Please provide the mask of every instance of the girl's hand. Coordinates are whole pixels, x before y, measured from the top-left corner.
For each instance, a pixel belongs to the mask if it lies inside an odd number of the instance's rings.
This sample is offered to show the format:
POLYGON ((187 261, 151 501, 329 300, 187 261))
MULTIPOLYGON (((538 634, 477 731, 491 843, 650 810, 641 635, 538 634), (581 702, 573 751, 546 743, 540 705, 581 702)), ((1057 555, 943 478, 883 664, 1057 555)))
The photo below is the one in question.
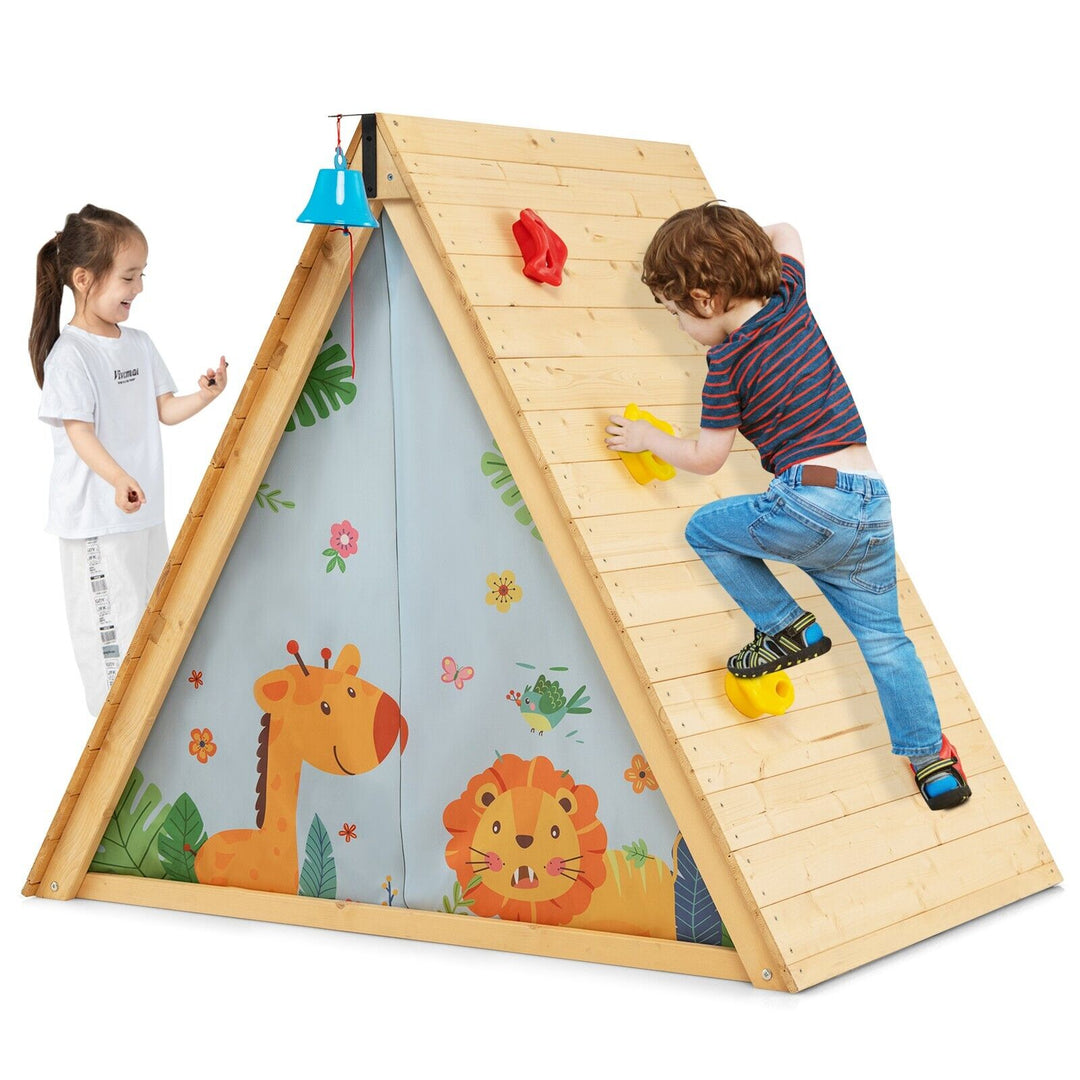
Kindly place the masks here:
POLYGON ((228 364, 222 355, 218 369, 207 369, 206 374, 199 379, 200 396, 207 404, 220 394, 227 384, 227 375, 226 371, 228 364))
POLYGON ((135 480, 127 474, 121 474, 115 484, 115 503, 120 510, 127 514, 136 513, 146 501, 144 492, 135 480))
POLYGON ((605 429, 608 437, 605 441, 609 449, 620 452, 639 452, 647 449, 646 440, 649 433, 654 430, 647 420, 629 420, 620 415, 610 415, 610 425, 605 429))

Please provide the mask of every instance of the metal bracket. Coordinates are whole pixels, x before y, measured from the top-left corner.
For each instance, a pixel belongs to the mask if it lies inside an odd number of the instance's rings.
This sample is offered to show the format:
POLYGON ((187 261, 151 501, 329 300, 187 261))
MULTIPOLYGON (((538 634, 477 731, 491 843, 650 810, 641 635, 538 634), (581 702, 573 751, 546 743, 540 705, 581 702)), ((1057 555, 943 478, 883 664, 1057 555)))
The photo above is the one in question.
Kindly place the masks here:
POLYGON ((362 155, 361 168, 365 186, 366 194, 369 200, 377 197, 378 179, 377 166, 376 113, 361 115, 361 151, 362 155))

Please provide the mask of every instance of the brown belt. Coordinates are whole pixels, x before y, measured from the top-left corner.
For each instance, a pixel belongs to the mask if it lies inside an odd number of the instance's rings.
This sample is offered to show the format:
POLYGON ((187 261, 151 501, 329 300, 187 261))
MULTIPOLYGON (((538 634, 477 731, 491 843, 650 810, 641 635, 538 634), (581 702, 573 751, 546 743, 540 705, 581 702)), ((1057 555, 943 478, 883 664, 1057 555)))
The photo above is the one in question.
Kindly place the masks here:
POLYGON ((838 472, 835 468, 811 464, 802 466, 801 477, 801 484, 807 486, 820 486, 830 488, 836 488, 838 472))

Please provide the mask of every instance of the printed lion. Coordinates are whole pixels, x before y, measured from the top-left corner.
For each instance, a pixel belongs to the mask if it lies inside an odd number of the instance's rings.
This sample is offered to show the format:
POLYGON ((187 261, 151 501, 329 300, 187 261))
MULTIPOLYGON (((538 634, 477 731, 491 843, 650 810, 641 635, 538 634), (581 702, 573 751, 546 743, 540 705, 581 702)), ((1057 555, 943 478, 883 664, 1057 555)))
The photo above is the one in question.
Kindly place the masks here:
POLYGON ((585 910, 594 892, 606 878, 606 831, 597 819, 597 796, 591 787, 575 784, 571 775, 558 773, 549 760, 541 756, 527 761, 507 753, 486 770, 471 779, 465 792, 445 809, 442 821, 452 836, 445 850, 447 864, 454 870, 474 914, 511 920, 563 925, 585 910), (470 889, 469 885, 478 875, 481 880, 470 889))
POLYGON ((598 799, 592 787, 576 784, 569 773, 558 771, 546 757, 527 760, 505 753, 486 771, 473 777, 460 797, 445 808, 443 822, 452 837, 445 849, 446 862, 455 873, 474 915, 675 939, 674 876, 662 860, 649 857, 641 865, 632 865, 622 851, 607 851, 607 832, 597 817, 598 799))

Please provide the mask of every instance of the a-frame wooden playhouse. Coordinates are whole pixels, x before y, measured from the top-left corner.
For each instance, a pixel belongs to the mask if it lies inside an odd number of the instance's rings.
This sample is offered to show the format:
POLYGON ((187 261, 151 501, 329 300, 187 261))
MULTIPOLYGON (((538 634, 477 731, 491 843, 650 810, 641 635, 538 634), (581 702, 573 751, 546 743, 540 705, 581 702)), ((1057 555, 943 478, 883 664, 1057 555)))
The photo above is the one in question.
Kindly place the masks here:
MULTIPOLYGON (((358 232, 354 265, 342 234, 314 226, 136 635, 28 878, 24 894, 57 899, 84 897, 748 980, 758 988, 800 990, 1055 884, 1061 877, 907 575, 899 568, 900 613, 928 671, 945 727, 961 750, 975 795, 956 811, 930 814, 914 790, 905 762, 892 756, 876 694, 856 645, 802 572, 780 567, 795 594, 826 615, 834 650, 794 673, 796 704, 786 715, 749 720, 731 706, 723 692, 723 659, 746 638, 749 625, 683 540, 683 528, 694 508, 725 495, 762 490, 768 481, 751 446, 741 441, 720 474, 639 486, 602 441, 607 416, 633 400, 688 433, 698 421, 704 358, 640 284, 640 260, 653 231, 667 215, 713 197, 689 147, 392 116, 364 117, 346 156, 365 176, 382 231, 358 232), (727 931, 723 941, 563 918, 487 917, 464 870, 444 904, 397 906, 388 873, 384 903, 327 901, 319 888, 284 891, 211 883, 159 871, 167 849, 150 853, 149 873, 102 873, 91 867, 125 799, 135 834, 147 831, 153 801, 136 805, 136 764, 170 693, 195 693, 202 676, 185 657, 253 505, 289 519, 287 496, 264 485, 274 457, 371 237, 392 233, 416 277, 497 447, 495 481, 512 474, 637 748, 626 777, 637 799, 657 786, 727 931), (524 208, 534 209, 570 249, 559 287, 525 278, 512 226, 524 208)), ((669 893, 691 878, 676 852, 671 870, 642 845, 626 845, 593 881, 657 868, 669 893)), ((461 795, 478 815, 494 804, 506 746, 461 795)), ((445 702, 464 701, 481 679, 447 655, 441 690, 445 702)), ((556 758, 578 753, 565 725, 539 740, 537 729, 505 730, 556 758)), ((343 521, 326 551, 325 581, 342 581, 352 525, 343 521)), ((495 573, 491 622, 510 627, 515 584, 495 573)), ((578 788, 550 793, 567 814, 581 815, 586 798, 574 765, 578 788)), ((420 707, 404 707, 413 743, 436 738, 420 707)), ((317 814, 307 841, 313 866, 332 846, 317 814)), ((199 840, 177 843, 173 861, 191 868, 199 840)), ((388 453, 408 454, 409 432, 400 421, 388 453)), ((389 479, 384 504, 400 499, 407 463, 399 465, 398 490, 389 479)), ((209 767, 192 738, 191 769, 209 767)), ((338 840, 338 864, 357 850, 338 840)), ((260 743, 260 782, 266 779, 266 743, 260 743)), ((454 813, 449 805, 442 823, 454 835, 454 813)), ((253 710, 249 676, 240 694, 253 710)))

